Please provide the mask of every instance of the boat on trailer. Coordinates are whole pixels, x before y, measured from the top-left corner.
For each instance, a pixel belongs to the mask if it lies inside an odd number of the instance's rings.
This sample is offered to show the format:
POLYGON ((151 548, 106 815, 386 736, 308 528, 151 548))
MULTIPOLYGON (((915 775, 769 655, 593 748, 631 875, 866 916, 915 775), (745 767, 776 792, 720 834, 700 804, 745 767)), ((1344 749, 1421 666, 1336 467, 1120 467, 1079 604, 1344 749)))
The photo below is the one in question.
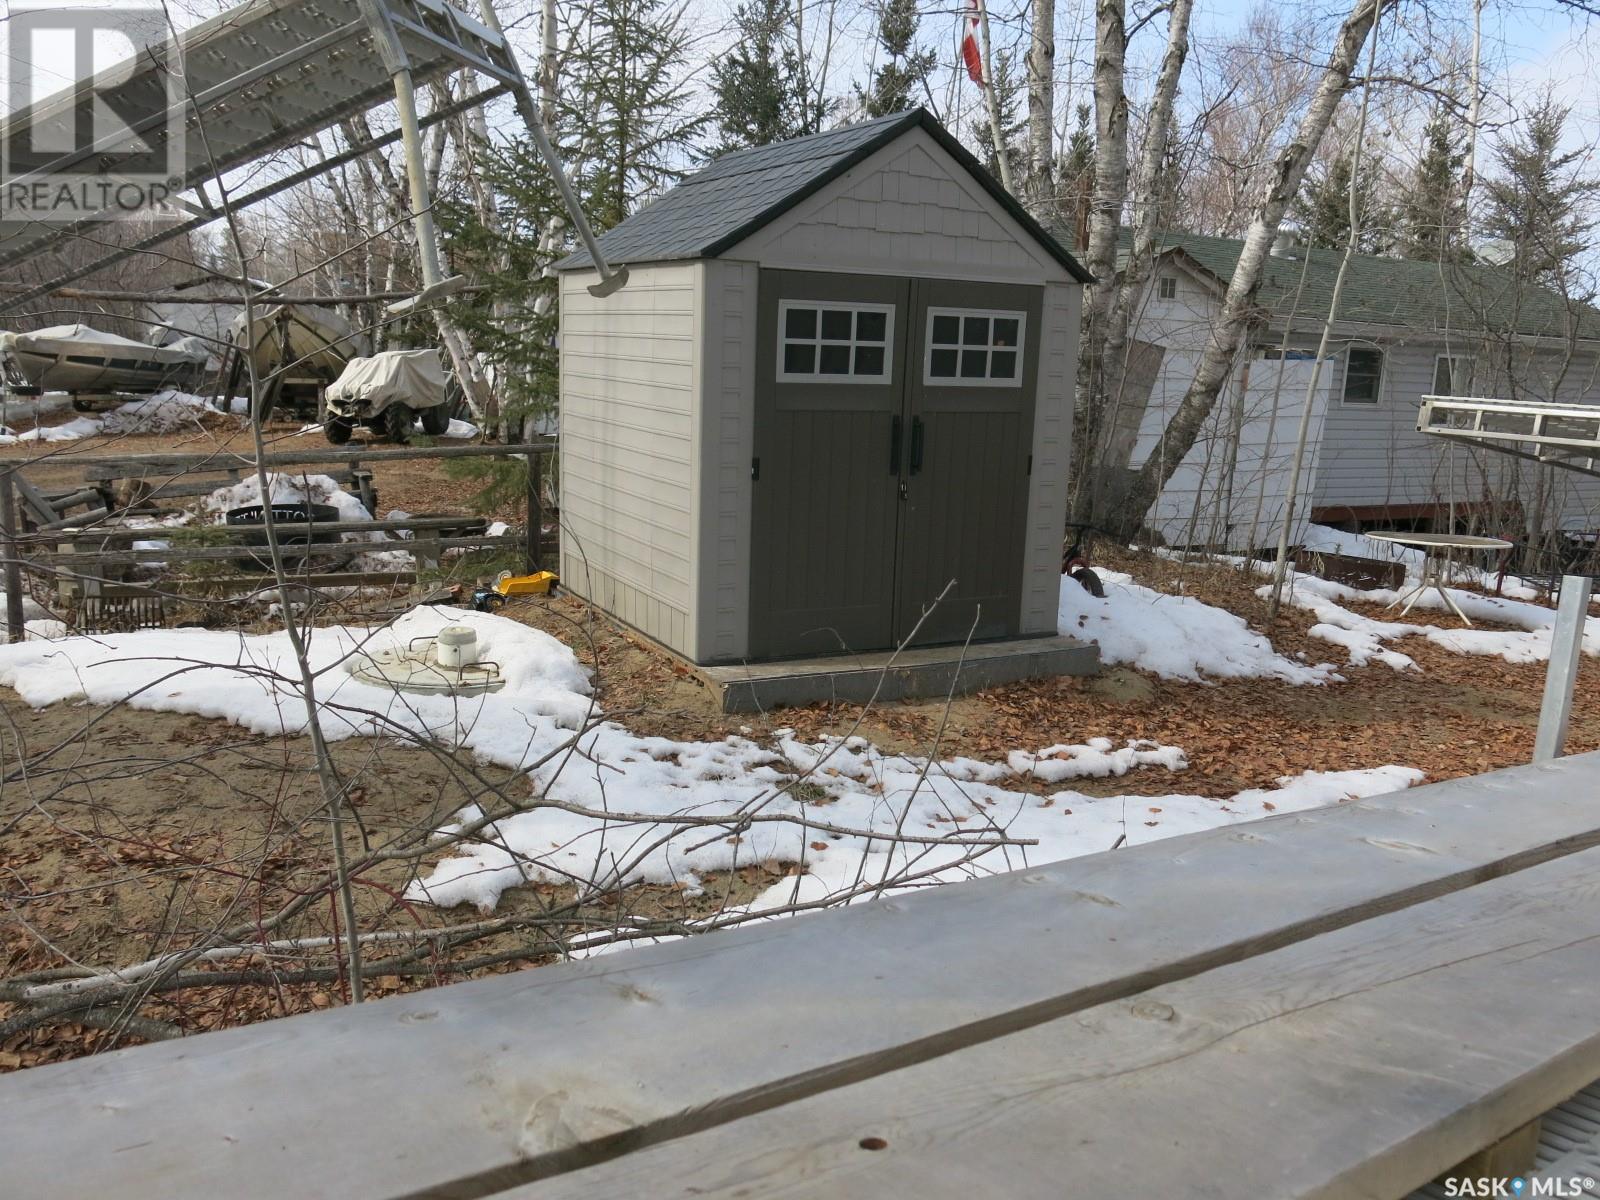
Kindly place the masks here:
POLYGON ((193 390, 204 375, 210 355, 200 339, 188 338, 167 346, 150 345, 76 323, 23 333, 0 333, 0 370, 11 393, 36 396, 48 391, 69 393, 77 401, 81 398, 127 394, 147 394, 168 389, 193 390))

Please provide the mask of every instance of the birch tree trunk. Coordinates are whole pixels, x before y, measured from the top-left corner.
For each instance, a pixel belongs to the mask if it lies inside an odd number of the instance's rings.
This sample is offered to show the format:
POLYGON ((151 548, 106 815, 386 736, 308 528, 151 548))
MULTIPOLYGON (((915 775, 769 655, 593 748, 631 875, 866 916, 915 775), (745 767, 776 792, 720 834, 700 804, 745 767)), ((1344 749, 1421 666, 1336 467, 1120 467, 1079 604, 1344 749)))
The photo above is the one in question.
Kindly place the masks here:
MULTIPOLYGON (((1092 399, 1099 411, 1094 434, 1103 438, 1105 418, 1119 407, 1127 359, 1131 319, 1151 269, 1160 219, 1161 170, 1170 146, 1180 79, 1189 49, 1189 29, 1194 0, 1173 0, 1169 14, 1167 45, 1157 79, 1131 191, 1133 216, 1131 249, 1111 297, 1099 353, 1101 365, 1098 395, 1092 399)), ((1095 483, 1103 468, 1103 446, 1093 443, 1085 448, 1086 484, 1079 490, 1088 500, 1083 520, 1099 520, 1095 483)))
POLYGON ((1336 36, 1335 46, 1292 140, 1279 152, 1248 231, 1218 317, 1213 326, 1196 373, 1178 409, 1142 468, 1135 475, 1122 511, 1114 516, 1113 526, 1120 535, 1136 533, 1151 505, 1191 448, 1224 387, 1248 329, 1256 319, 1256 301, 1269 248, 1341 100, 1351 85, 1351 76, 1381 5, 1395 0, 1357 0, 1336 36))
POLYGON ((1002 185, 1007 192, 1015 196, 1019 194, 1013 182, 999 106, 993 62, 989 20, 986 0, 979 0, 978 6, 985 101, 994 147, 994 151, 1002 185))
POLYGON ((1053 148, 1055 31, 1054 26, 1054 0, 1033 0, 1033 13, 1031 46, 1027 57, 1030 158, 1027 192, 1028 205, 1036 218, 1045 221, 1055 213, 1054 154, 1053 148))
POLYGON ((1074 414, 1073 445, 1073 511, 1081 521, 1091 511, 1094 488, 1091 465, 1096 462, 1104 414, 1103 370, 1106 327, 1115 286, 1117 235, 1127 190, 1127 142, 1128 108, 1124 85, 1127 41, 1125 0, 1097 0, 1094 78, 1096 129, 1094 189, 1089 212, 1086 263, 1095 280, 1086 287, 1080 368, 1074 414))

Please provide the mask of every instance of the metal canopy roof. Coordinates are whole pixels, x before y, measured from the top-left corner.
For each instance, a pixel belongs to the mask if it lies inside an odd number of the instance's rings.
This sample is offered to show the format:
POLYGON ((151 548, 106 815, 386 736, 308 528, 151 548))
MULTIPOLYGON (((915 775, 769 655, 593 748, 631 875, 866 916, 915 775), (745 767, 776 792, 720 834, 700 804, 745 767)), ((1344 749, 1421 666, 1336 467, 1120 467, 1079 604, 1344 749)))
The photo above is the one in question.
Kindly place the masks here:
POLYGON ((1509 401, 1497 399, 1423 396, 1416 428, 1421 432, 1600 477, 1600 405, 1509 401))
MULTIPOLYGON (((108 227, 108 213, 56 225, 13 219, 0 221, 0 267, 11 267, 78 243, 98 246, 97 253, 74 253, 71 265, 41 262, 32 290, 0 300, 0 312, 20 306, 61 285, 223 216, 218 196, 205 185, 395 97, 394 86, 379 40, 386 22, 398 37, 417 83, 467 68, 488 77, 493 86, 465 101, 435 110, 422 121, 427 125, 525 85, 502 35, 441 0, 249 0, 245 3, 180 34, 177 40, 188 95, 184 125, 186 155, 179 189, 199 196, 188 217, 172 216, 157 229, 120 245, 93 232, 108 227)), ((162 111, 167 94, 170 44, 96 75, 87 85, 114 111, 162 111)), ((76 85, 11 115, 0 124, 0 138, 47 139, 69 125, 83 99, 76 85)), ((315 177, 400 137, 398 130, 229 197, 235 208, 248 205, 315 177)), ((165 115, 153 115, 132 129, 153 146, 166 143, 165 115)), ((93 147, 69 157, 76 162, 96 153, 93 147)))

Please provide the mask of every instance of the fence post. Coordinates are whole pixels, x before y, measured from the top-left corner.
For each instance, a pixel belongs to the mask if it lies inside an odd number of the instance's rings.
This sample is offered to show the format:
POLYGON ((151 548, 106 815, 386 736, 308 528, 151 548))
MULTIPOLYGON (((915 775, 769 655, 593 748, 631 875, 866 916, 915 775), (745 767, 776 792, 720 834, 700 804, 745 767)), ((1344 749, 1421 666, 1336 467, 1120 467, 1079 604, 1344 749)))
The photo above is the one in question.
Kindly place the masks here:
POLYGON ((542 506, 542 457, 539 451, 531 451, 527 457, 527 523, 526 546, 527 569, 531 573, 539 571, 541 566, 542 506))
POLYGON ((0 471, 0 550, 4 556, 4 582, 6 609, 7 640, 14 643, 23 641, 25 637, 19 538, 17 523, 13 470, 0 471))
POLYGON ((1593 580, 1589 576, 1564 575, 1562 582, 1533 757, 1533 763, 1545 762, 1561 756, 1568 730, 1573 693, 1580 661, 1593 580))

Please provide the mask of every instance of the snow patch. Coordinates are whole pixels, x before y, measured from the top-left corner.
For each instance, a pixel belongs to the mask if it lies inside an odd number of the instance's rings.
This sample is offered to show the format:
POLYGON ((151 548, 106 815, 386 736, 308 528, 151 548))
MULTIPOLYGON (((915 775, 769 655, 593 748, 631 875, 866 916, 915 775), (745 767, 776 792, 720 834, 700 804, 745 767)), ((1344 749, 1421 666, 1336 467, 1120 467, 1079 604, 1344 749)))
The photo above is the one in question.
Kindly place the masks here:
MULTIPOLYGON (((781 731, 771 747, 740 736, 702 743, 641 736, 595 716, 587 672, 567 647, 547 634, 502 617, 453 608, 423 607, 380 629, 321 627, 310 631, 309 664, 319 673, 326 734, 330 739, 411 731, 530 774, 529 809, 499 820, 482 841, 452 851, 406 893, 411 900, 492 910, 505 890, 528 881, 583 882, 606 889, 643 882, 699 887, 703 873, 762 863, 794 863, 802 871, 756 898, 756 910, 845 893, 867 897, 899 874, 916 873, 919 884, 953 881, 1140 842, 1409 786, 1421 773, 1402 767, 1297 776, 1223 800, 1192 795, 1093 797, 1066 790, 1047 796, 1000 786, 1022 778, 1051 783, 1154 767, 1181 771, 1187 762, 1179 747, 1098 738, 1014 755, 1001 763, 888 754, 859 736, 807 742, 781 731), (398 647, 437 633, 446 624, 469 624, 479 636, 479 654, 502 666, 504 690, 478 697, 400 696, 348 674, 358 650, 398 647), (996 847, 977 856, 960 840, 1000 832, 1037 845, 996 847), (700 823, 672 838, 683 817, 700 823), (922 840, 896 843, 899 832, 922 840)), ((261 734, 302 733, 306 719, 288 636, 189 630, 116 634, 0 646, 0 680, 30 705, 83 701, 222 718, 261 734)), ((467 809, 452 819, 456 829, 482 815, 467 809)))
POLYGON ((1206 678, 1273 678, 1296 685, 1322 685, 1340 678, 1331 664, 1305 665, 1276 652, 1266 637, 1252 630, 1241 617, 1191 597, 1159 593, 1134 582, 1129 575, 1097 568, 1107 596, 1097 599, 1068 575, 1061 577, 1058 629, 1061 634, 1098 644, 1104 663, 1126 663, 1164 678, 1196 681, 1206 678))

